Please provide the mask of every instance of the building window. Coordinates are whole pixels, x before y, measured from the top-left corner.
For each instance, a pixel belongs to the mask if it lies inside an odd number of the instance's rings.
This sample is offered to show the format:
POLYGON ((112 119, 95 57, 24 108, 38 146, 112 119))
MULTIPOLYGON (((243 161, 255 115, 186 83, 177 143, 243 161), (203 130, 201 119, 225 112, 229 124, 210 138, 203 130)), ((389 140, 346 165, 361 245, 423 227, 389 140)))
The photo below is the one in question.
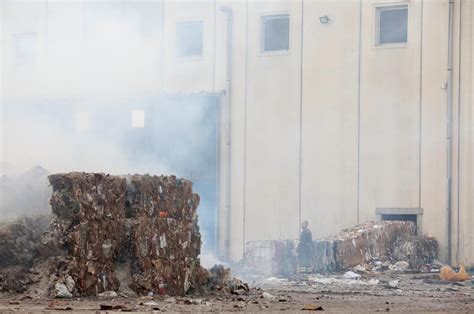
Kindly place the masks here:
POLYGON ((13 46, 15 50, 16 62, 19 65, 28 65, 35 64, 36 60, 36 52, 37 48, 36 37, 36 33, 32 32, 27 33, 23 33, 13 34, 12 38, 13 40, 13 46))
POLYGON ((376 7, 376 46, 406 44, 408 41, 408 5, 398 5, 396 6, 386 6, 376 7))
POLYGON ((193 21, 181 21, 176 23, 176 49, 178 57, 194 57, 203 55, 203 20, 195 20, 193 21))
POLYGON ((289 14, 277 14, 275 15, 269 15, 261 16, 260 23, 260 50, 262 53, 284 51, 289 51, 289 28, 290 18, 289 14))
POLYGON ((145 126, 145 115, 143 110, 133 110, 132 113, 131 118, 131 122, 132 128, 144 128, 145 126))
POLYGON ((88 112, 77 112, 75 117, 76 127, 77 130, 83 130, 88 129, 89 125, 89 121, 88 112))

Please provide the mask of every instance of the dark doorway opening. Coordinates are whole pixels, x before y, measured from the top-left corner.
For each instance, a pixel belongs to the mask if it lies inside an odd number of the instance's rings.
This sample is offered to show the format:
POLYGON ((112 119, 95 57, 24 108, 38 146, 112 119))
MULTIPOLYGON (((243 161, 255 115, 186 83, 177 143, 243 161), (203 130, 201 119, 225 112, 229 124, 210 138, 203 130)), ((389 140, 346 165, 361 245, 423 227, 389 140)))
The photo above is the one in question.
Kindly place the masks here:
POLYGON ((417 216, 419 215, 411 214, 382 214, 381 216, 381 220, 384 221, 409 221, 414 222, 416 232, 418 232, 417 227, 417 216))

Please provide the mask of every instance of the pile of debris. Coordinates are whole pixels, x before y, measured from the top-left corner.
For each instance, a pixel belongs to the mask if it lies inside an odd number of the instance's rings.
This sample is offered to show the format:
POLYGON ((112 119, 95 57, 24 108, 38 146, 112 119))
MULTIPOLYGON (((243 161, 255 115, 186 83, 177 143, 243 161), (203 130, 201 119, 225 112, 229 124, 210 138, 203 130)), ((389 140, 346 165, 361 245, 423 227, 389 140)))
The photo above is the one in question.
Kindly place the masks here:
POLYGON ((50 216, 46 215, 38 215, 31 217, 23 217, 7 225, 0 229, 0 267, 3 267, 19 265, 24 265, 28 267, 32 265, 34 259, 40 256, 40 251, 41 247, 38 240, 48 228, 50 224, 50 216))
MULTIPOLYGON (((416 229, 413 222, 401 221, 383 221, 381 222, 368 222, 340 232, 327 238, 313 241, 313 264, 312 271, 316 273, 324 273, 344 271, 360 265, 375 263, 374 267, 385 265, 391 265, 399 261, 407 262, 407 268, 414 269, 421 269, 424 265, 432 263, 437 257, 438 249, 437 241, 429 236, 416 236, 416 229)), ((247 243, 244 259, 245 266, 253 271, 269 276, 289 276, 298 272, 296 247, 299 241, 287 240, 285 241, 257 241, 247 243)))
MULTIPOLYGON (((74 172, 48 176, 54 192, 50 200, 53 216, 49 230, 41 236, 36 235, 37 240, 29 239, 39 250, 30 250, 35 256, 29 257, 25 266, 30 267, 34 259, 33 268, 42 268, 42 272, 48 277, 40 281, 47 286, 42 288, 59 297, 97 295, 132 288, 131 293, 142 294, 183 295, 190 291, 210 291, 218 286, 231 292, 241 288, 239 284, 235 284, 226 271, 219 275, 201 267, 199 258, 201 242, 196 211, 200 200, 198 195, 193 193, 191 181, 170 176, 153 176, 147 175, 113 176, 101 173, 80 173, 74 172)), ((0 249, 21 256, 0 243, 0 249)))
POLYGON ((23 217, 15 221, 0 228, 0 291, 11 291, 22 292, 26 290, 28 284, 32 283, 32 279, 29 275, 28 269, 33 265, 34 260, 41 256, 43 248, 39 240, 42 234, 48 229, 50 222, 50 217, 47 215, 38 215, 31 217, 23 217))

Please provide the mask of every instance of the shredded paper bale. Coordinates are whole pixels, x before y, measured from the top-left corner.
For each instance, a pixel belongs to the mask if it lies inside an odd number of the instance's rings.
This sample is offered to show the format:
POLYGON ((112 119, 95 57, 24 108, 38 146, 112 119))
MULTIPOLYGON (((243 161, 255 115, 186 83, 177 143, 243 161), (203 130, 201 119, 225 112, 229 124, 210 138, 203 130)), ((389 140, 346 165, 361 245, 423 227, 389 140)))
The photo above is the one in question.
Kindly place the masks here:
POLYGON ((393 248, 393 252, 392 257, 397 260, 409 262, 409 268, 414 269, 421 269, 424 265, 432 263, 437 257, 438 251, 438 243, 434 237, 426 236, 409 236, 398 239, 393 248))

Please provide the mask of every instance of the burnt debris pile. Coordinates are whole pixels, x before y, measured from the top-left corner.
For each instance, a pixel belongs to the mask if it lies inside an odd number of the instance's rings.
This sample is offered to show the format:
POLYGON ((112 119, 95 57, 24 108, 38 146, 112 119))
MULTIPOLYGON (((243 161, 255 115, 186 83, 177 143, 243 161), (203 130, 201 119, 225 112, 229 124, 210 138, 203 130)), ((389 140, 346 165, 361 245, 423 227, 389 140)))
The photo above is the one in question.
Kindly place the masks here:
POLYGON ((28 284, 32 283, 32 279, 29 273, 29 269, 37 258, 44 254, 43 247, 39 239, 48 228, 50 223, 50 219, 49 215, 38 215, 31 217, 23 217, 9 224, 0 227, 0 291, 7 291, 22 292, 26 290, 28 284))
MULTIPOLYGON (((139 295, 151 293, 173 295, 183 295, 191 291, 206 292, 216 288, 216 274, 201 267, 199 258, 201 241, 196 211, 200 200, 198 195, 192 192, 192 182, 172 176, 131 175, 127 176, 114 176, 101 173, 72 173, 50 175, 49 180, 54 190, 50 202, 52 210, 51 224, 48 230, 30 241, 37 249, 32 251, 26 247, 24 251, 38 252, 35 256, 27 257, 27 262, 22 262, 26 267, 35 266, 45 273, 46 279, 36 279, 45 285, 42 289, 49 291, 54 295, 64 297, 79 295, 97 295, 106 291, 132 290, 139 295)), ((0 243, 0 254, 17 254, 14 250, 0 243)), ((226 286, 233 282, 222 274, 226 286)), ((5 286, 3 290, 17 290, 5 286)))

